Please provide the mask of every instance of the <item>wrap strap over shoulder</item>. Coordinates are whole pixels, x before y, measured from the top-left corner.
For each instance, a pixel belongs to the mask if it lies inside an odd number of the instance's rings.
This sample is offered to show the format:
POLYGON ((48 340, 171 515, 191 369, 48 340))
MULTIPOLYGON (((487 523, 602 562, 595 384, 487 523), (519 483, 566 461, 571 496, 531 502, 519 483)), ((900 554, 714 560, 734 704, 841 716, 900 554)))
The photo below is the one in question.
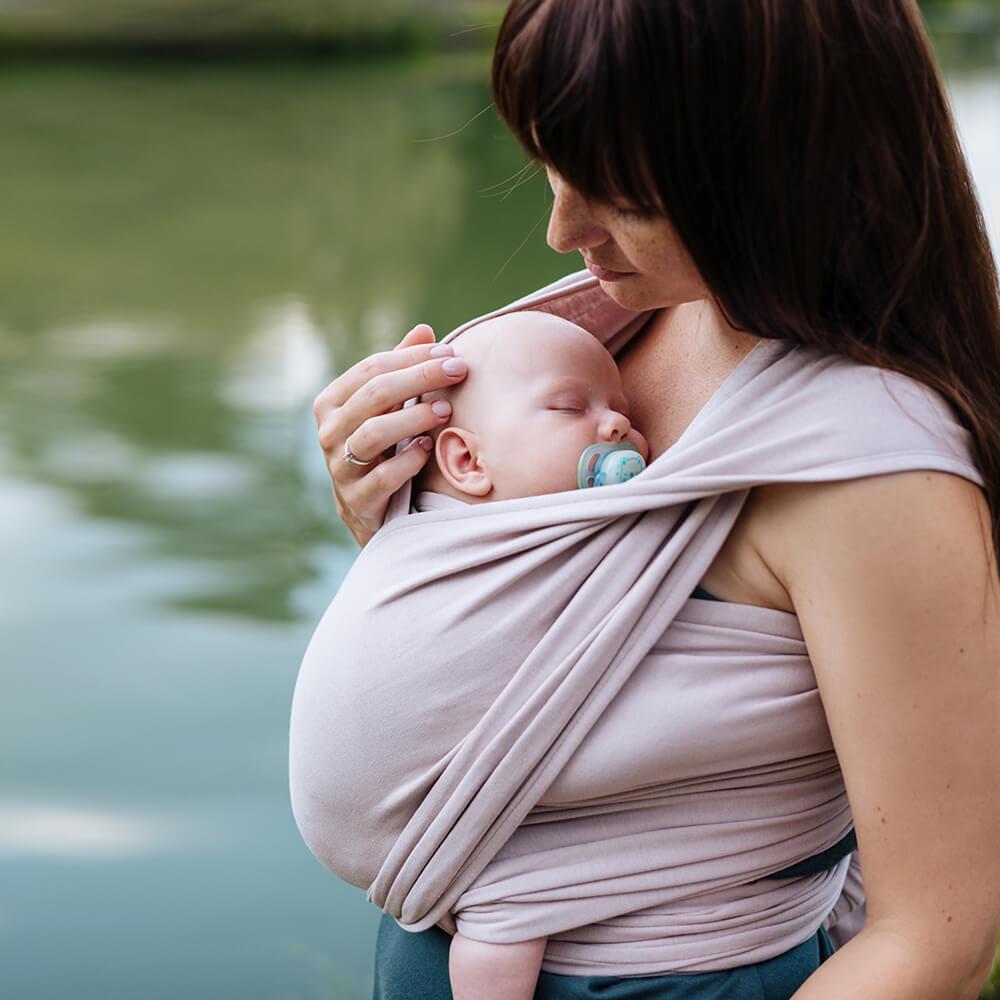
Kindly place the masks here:
MULTIPOLYGON (((632 975, 723 969, 765 960, 798 944, 824 924, 845 940, 863 920, 864 899, 857 854, 816 875, 756 881, 835 845, 853 826, 843 781, 797 617, 776 609, 689 598, 728 537, 754 485, 830 481, 918 469, 946 471, 983 484, 971 457, 971 439, 942 397, 913 379, 783 341, 761 340, 723 383, 675 443, 634 479, 619 485, 474 505, 459 504, 412 513, 409 485, 393 497, 386 523, 361 552, 313 635, 298 678, 292 707, 290 774, 293 812, 305 840, 321 862, 412 931, 438 924, 482 940, 508 942, 549 935, 543 969, 561 974, 632 975)), ((619 308, 584 271, 499 310, 544 309, 575 320, 617 353, 649 316, 619 308)))

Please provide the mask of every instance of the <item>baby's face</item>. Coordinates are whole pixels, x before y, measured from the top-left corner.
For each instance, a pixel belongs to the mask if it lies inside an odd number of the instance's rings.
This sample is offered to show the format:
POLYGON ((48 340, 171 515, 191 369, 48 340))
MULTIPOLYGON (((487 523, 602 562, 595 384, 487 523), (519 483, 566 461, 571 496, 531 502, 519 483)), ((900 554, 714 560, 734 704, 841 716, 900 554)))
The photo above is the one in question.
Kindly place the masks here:
POLYGON ((587 445, 632 440, 646 461, 650 455, 646 440, 632 424, 617 365, 595 336, 567 321, 539 312, 521 312, 479 324, 455 339, 456 353, 467 359, 470 371, 454 404, 451 426, 461 430, 449 436, 449 427, 440 432, 436 449, 439 467, 449 484, 470 499, 501 500, 577 489, 577 470, 580 457, 587 445))

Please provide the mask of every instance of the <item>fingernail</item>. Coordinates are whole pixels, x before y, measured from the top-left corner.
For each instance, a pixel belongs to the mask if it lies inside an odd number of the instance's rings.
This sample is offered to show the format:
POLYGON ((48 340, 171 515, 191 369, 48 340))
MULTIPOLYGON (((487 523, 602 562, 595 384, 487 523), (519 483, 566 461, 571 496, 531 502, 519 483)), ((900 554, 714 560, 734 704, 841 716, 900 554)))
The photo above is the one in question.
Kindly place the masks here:
POLYGON ((433 442, 431 438, 427 437, 422 437, 419 441, 420 446, 426 451, 429 452, 433 449, 433 442))
POLYGON ((456 376, 465 374, 467 370, 467 366, 464 360, 457 358, 450 358, 443 363, 442 367, 444 372, 450 376, 456 376))
POLYGON ((452 410, 451 406, 447 401, 439 400, 432 403, 431 407, 434 413, 443 417, 448 416, 452 410))
POLYGON ((454 355, 454 348, 449 344, 437 344, 429 353, 431 357, 442 357, 454 355))

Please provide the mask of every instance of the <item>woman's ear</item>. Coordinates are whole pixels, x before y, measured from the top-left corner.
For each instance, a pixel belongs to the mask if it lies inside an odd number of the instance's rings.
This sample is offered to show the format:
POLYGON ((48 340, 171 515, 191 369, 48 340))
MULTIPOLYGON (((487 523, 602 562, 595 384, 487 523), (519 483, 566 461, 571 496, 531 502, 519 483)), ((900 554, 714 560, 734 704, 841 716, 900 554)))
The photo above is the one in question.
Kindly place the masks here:
POLYGON ((478 454, 478 437, 472 432, 455 426, 446 426, 439 431, 435 447, 435 456, 438 468, 441 474, 453 488, 468 495, 484 497, 492 491, 493 485, 486 470, 480 464, 478 454))

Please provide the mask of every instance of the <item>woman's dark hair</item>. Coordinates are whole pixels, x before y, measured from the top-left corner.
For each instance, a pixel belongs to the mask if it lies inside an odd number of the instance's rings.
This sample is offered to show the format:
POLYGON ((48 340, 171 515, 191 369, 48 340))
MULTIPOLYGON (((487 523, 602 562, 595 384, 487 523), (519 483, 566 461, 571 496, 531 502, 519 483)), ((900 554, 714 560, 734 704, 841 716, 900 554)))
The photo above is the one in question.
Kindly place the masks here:
POLYGON ((729 322, 758 336, 791 339, 911 376, 943 394, 970 433, 992 517, 994 550, 1000 552, 1000 305, 996 266, 940 76, 916 2, 906 0, 513 0, 500 28, 491 75, 496 108, 531 157, 550 165, 574 188, 594 200, 625 199, 644 209, 665 211, 729 322))

